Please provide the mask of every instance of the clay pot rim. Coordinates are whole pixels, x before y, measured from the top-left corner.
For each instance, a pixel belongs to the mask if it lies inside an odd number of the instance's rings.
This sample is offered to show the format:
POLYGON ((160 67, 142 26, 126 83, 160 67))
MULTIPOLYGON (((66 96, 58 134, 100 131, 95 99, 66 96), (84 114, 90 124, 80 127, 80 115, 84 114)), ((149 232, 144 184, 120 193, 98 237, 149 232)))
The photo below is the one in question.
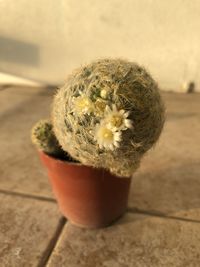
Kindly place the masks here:
POLYGON ((55 161, 59 162, 63 164, 65 164, 77 166, 83 166, 87 167, 94 168, 94 167, 82 164, 81 162, 74 162, 61 159, 58 158, 53 156, 46 153, 42 150, 38 150, 39 153, 44 155, 46 157, 54 160, 55 161))
MULTIPOLYGON (((84 168, 96 170, 103 170, 109 172, 112 176, 113 174, 110 172, 111 171, 103 168, 97 168, 93 166, 85 165, 80 162, 73 162, 65 160, 60 159, 46 153, 42 150, 40 150, 38 149, 39 154, 44 155, 44 157, 49 158, 47 159, 52 160, 58 163, 65 165, 75 166, 79 168, 84 168)), ((114 175, 116 178, 125 179, 131 179, 132 177, 133 176, 128 177, 118 176, 114 175)))

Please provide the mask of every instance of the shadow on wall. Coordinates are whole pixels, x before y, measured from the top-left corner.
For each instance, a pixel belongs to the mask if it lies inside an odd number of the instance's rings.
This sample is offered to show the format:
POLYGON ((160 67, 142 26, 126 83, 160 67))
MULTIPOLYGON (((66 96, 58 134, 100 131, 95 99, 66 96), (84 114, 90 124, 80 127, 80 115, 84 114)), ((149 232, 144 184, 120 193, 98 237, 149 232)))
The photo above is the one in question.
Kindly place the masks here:
POLYGON ((1 36, 0 37, 0 61, 9 62, 26 65, 35 66, 35 67, 39 66, 39 48, 37 45, 19 40, 9 38, 1 36))

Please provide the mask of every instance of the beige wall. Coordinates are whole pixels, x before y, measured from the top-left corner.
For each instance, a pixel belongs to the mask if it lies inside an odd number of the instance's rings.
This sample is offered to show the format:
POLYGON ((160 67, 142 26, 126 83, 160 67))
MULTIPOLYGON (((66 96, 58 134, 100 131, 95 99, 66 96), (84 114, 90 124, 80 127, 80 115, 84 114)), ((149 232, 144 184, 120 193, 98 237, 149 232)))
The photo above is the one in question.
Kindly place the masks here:
POLYGON ((191 80, 195 81, 200 90, 200 0, 91 0, 36 0, 32 1, 22 0, 0 0, 0 70, 26 77, 50 83, 63 83, 66 76, 74 67, 99 57, 121 57, 138 62, 147 67, 158 81, 163 89, 170 89, 184 91, 183 85, 191 80))

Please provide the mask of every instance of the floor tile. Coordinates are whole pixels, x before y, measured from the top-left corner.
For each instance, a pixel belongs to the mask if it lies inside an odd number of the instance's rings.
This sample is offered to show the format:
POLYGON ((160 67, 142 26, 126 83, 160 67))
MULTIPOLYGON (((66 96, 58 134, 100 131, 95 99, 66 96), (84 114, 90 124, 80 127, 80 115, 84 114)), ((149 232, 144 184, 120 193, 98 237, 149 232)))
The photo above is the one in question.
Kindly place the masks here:
POLYGON ((179 212, 183 214, 191 209, 200 208, 200 199, 199 195, 200 189, 200 141, 199 137, 200 129, 200 94, 194 95, 181 95, 173 94, 164 94, 164 98, 166 102, 167 110, 167 118, 165 128, 157 146, 145 156, 141 163, 141 167, 133 176, 132 185, 129 203, 130 207, 135 207, 141 210, 156 211, 169 214, 179 212))
POLYGON ((56 204, 51 202, 28 199, 21 197, 5 195, 6 194, 0 194, 0 267, 25 267, 36 266, 41 260, 45 253, 58 225, 60 217, 56 204))
POLYGON ((34 123, 35 123, 40 119, 49 117, 50 107, 52 100, 52 92, 48 91, 48 89, 40 88, 16 88, 6 89, 0 93, 0 140, 1 153, 0 154, 0 189, 36 195, 52 197, 52 196, 47 177, 46 172, 41 165, 38 158, 37 152, 30 139, 30 131, 34 123))
POLYGON ((200 260, 200 252, 199 248, 200 236, 200 224, 198 223, 155 217, 138 215, 128 213, 117 224, 103 229, 95 230, 88 230, 79 228, 68 223, 65 227, 57 245, 49 260, 48 267, 114 267, 147 267, 151 266, 156 267, 198 267, 200 260))

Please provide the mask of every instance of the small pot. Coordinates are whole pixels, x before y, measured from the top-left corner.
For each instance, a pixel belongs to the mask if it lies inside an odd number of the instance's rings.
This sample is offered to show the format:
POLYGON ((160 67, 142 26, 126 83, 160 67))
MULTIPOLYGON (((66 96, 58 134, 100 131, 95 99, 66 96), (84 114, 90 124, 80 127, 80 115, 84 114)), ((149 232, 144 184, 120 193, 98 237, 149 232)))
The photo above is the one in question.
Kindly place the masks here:
POLYGON ((57 159, 50 156, 42 152, 39 152, 41 160, 45 166, 47 168, 50 182, 55 196, 59 205, 60 210, 64 216, 70 220, 74 224, 87 228, 96 228, 108 226, 118 218, 126 211, 128 199, 128 195, 131 181, 131 178, 120 178, 113 175, 109 172, 103 169, 98 169, 82 165, 79 163, 75 163, 57 159))

